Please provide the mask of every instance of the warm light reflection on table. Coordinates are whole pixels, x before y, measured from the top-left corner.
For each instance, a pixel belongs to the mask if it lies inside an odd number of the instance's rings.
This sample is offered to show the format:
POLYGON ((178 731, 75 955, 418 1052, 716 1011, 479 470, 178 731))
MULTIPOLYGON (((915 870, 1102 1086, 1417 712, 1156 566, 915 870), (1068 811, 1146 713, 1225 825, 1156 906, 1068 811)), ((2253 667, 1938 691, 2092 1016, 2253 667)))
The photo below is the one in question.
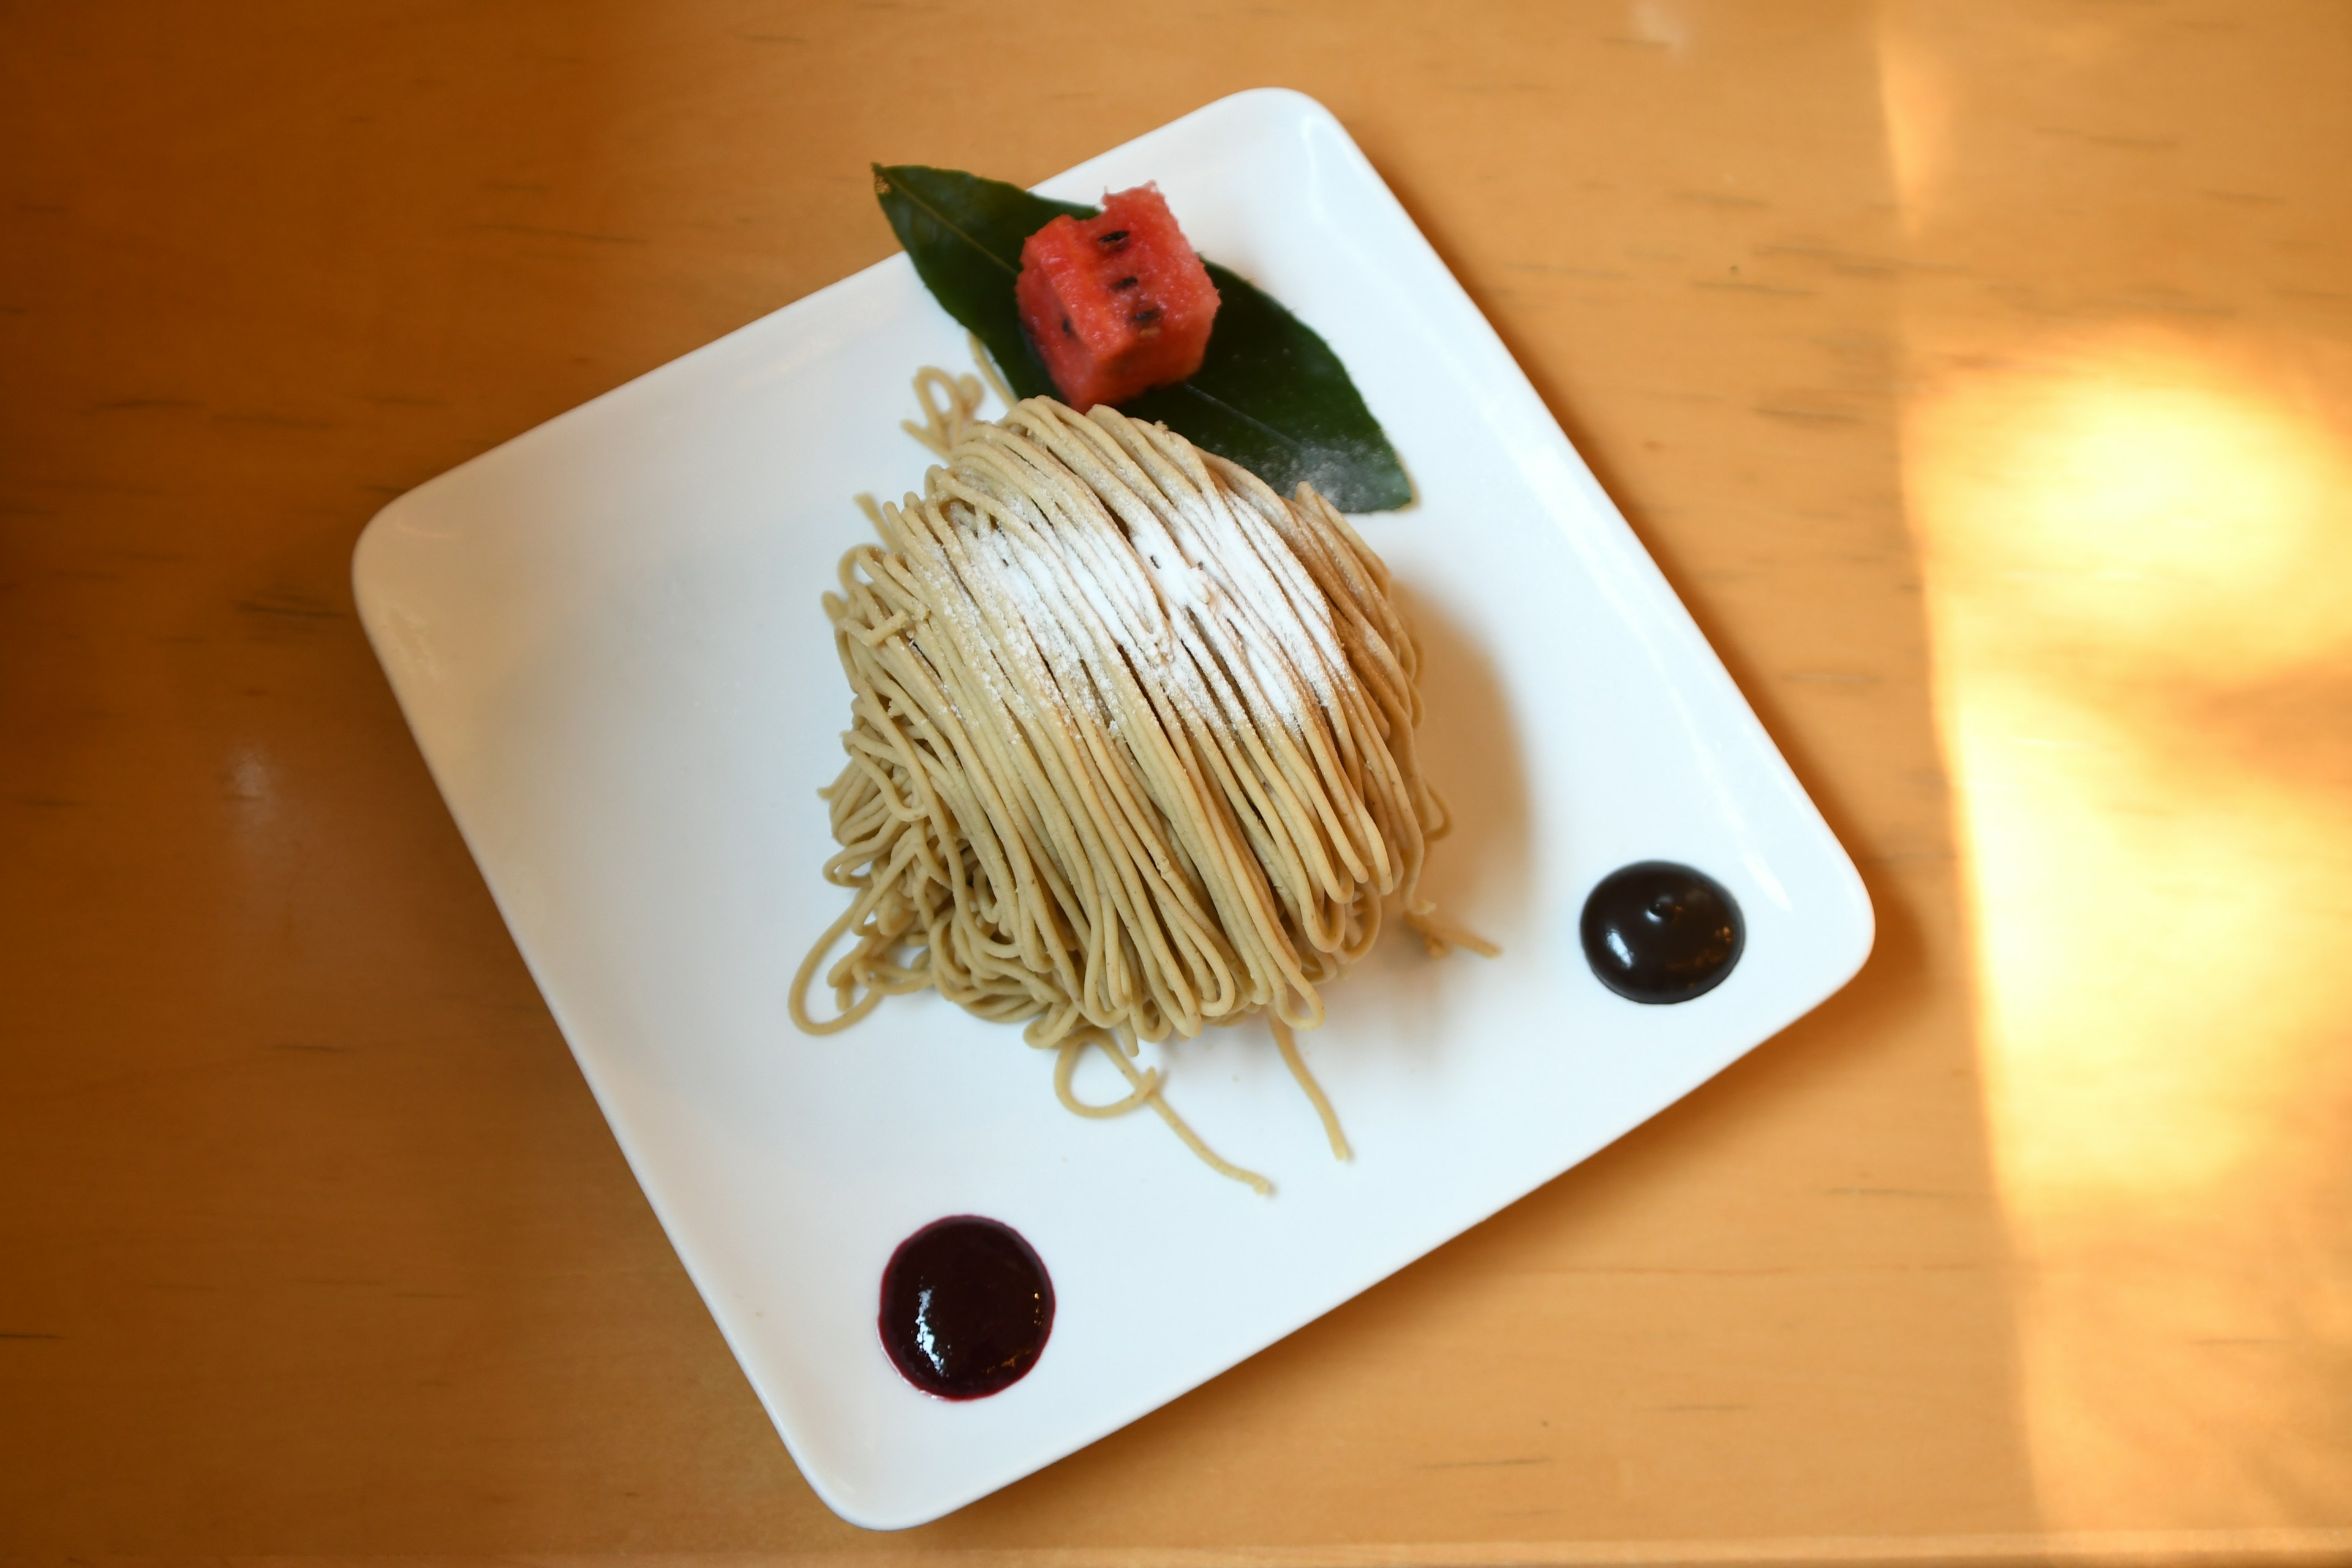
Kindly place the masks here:
POLYGON ((2126 338, 2021 345, 2010 365, 1971 373, 1907 413, 1905 474, 1929 582, 1937 700, 1967 854, 1990 1131, 2000 1195, 2033 1270, 2021 1297, 2029 1426, 2047 1504, 2096 1522, 2160 1477, 2184 1477, 2292 1519, 2342 1478, 2331 1448, 2347 1388, 2311 1381, 2305 1352, 2352 1331, 2352 1305, 2305 1257, 2352 1157, 2343 1140, 2352 973, 2341 947, 2352 885, 2352 826, 2336 786, 2281 765, 2310 755, 2309 736, 2281 746, 2233 726, 2231 710, 2303 686, 2323 696, 2352 678, 2352 474, 2328 433, 2272 389, 2175 340, 2126 338), (2262 1441, 2235 1454, 2239 1474, 2205 1468, 2216 1422, 2262 1441))
POLYGON ((1896 5, 1884 12, 1880 47, 1890 151, 1919 274, 1906 292, 1903 485, 1927 591, 1935 700, 1965 872, 1991 1158, 2017 1252, 2023 1415, 2042 1510, 2058 1530, 2231 1517, 2253 1524, 2304 1521, 2344 1496, 2352 1310, 2343 1272, 2352 1082, 2352 430, 2340 347, 2281 327, 2282 303, 2325 287, 2247 238, 2287 160, 2185 173, 2210 226, 2183 237, 2140 184, 2184 181, 2178 107, 2166 111, 2198 45, 2176 37, 2163 51, 2111 16, 2040 13, 2003 38, 1954 13, 1896 5), (2045 270, 2045 298, 1993 299, 1966 279, 2002 238, 2029 232, 2065 263, 2045 270), (2090 109, 2053 88, 2141 78, 2090 109), (2075 166, 2101 156, 2126 161, 2092 189, 2075 166))

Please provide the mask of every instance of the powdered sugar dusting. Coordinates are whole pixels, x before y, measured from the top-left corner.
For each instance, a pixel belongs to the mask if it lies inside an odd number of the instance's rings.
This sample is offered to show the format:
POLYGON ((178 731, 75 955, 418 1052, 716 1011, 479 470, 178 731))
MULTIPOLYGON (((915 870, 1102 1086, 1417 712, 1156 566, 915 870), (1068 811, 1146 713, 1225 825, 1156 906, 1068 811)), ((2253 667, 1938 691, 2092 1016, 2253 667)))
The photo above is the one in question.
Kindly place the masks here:
POLYGON ((1013 690, 991 689, 987 696, 1025 715, 1038 706, 1108 724, 1126 707, 1115 662, 1146 695, 1157 691, 1210 723, 1241 721, 1246 711, 1297 730, 1338 700, 1338 686, 1353 680, 1326 599, 1282 536, 1243 498, 1223 489, 1221 479, 1210 495, 1173 497, 1173 522, 1116 516, 1106 510, 1092 522, 1048 517, 1009 498, 998 516, 959 503, 944 509, 957 536, 955 576, 964 594, 948 610, 959 626, 1003 659, 1013 690))

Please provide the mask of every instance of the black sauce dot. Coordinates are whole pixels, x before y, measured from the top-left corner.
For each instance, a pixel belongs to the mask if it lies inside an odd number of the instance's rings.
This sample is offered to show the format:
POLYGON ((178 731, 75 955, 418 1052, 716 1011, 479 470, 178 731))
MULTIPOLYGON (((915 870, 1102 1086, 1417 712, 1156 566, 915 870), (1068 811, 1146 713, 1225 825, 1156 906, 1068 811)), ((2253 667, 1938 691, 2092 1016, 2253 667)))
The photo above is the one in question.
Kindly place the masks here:
POLYGON ((1602 879, 1586 900, 1580 924, 1582 945, 1595 974, 1615 994, 1643 1004, 1673 1004, 1695 998, 1719 984, 1738 961, 1744 947, 1744 922, 1734 899, 1720 884, 1691 868, 1669 862, 1647 861, 1623 867, 1602 879))
POLYGON ((993 1219, 964 1215, 934 1221, 901 1242, 883 1272, 878 1325, 884 1347, 899 1372, 914 1387, 943 1398, 962 1401, 993 1394, 1018 1381, 1036 1363, 1051 1331, 1055 1304, 1051 1281, 1039 1256, 1016 1231, 993 1219))

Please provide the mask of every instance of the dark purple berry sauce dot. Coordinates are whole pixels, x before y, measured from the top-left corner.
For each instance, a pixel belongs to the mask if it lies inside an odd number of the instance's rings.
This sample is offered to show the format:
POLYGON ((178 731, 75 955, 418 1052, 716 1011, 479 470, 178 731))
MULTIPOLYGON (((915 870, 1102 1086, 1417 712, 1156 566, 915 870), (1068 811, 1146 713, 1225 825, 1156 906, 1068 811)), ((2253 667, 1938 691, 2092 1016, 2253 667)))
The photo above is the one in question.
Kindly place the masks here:
POLYGON ((916 1388, 948 1400, 968 1400, 995 1394, 1024 1376, 1037 1362, 1051 1331, 1055 1300, 1047 1271, 1034 1248, 1015 1230, 993 1219, 963 1215, 941 1219, 922 1227, 899 1245, 883 1272, 878 1325, 882 1343, 897 1369, 916 1388))
POLYGON ((1736 901, 1719 883, 1689 867, 1665 861, 1646 861, 1625 866, 1601 879, 1586 900, 1580 922, 1581 942, 1593 972, 1607 988, 1636 1003, 1661 1005, 1688 1001, 1719 985, 1738 962, 1744 947, 1744 923, 1736 901))

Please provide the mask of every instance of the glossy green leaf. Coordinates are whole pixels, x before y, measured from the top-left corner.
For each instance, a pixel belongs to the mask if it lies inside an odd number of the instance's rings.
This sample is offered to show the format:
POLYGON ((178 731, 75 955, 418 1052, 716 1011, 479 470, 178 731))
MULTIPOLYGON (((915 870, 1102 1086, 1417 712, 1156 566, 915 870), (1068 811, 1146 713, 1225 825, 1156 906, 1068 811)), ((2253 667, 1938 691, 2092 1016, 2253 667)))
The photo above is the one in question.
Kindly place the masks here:
MULTIPOLYGON (((1347 511, 1391 510, 1411 501, 1412 490, 1396 454, 1329 345, 1271 297, 1224 268, 1206 263, 1222 301, 1202 369, 1185 383, 1153 390, 1122 406, 1130 416, 1163 422, 1198 445, 1244 466, 1286 495, 1303 479, 1347 511)), ((1052 383, 1020 323, 1013 287, 1024 238, 1059 214, 1089 218, 1097 209, 1041 198, 1013 185, 959 172, 915 165, 875 166, 879 203, 926 285, 953 318, 980 337, 1018 396, 1052 395, 1052 383)))

